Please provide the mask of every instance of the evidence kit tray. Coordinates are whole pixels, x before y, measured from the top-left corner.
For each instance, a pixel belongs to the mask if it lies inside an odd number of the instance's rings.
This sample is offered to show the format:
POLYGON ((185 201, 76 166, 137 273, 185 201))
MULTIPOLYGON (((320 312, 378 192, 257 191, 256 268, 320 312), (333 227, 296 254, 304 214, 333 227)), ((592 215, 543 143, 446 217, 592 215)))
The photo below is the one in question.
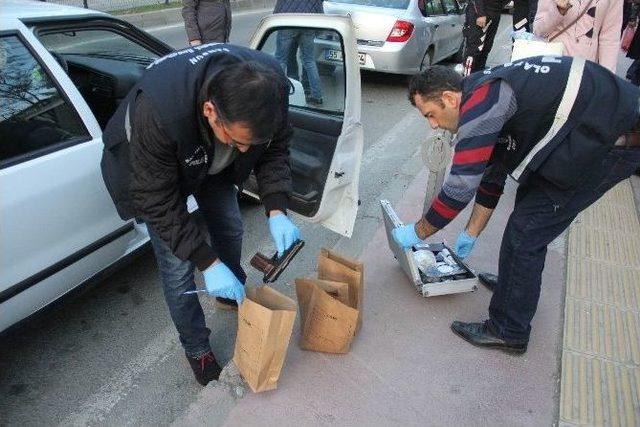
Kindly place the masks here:
POLYGON ((476 274, 448 247, 443 243, 422 243, 406 250, 401 248, 393 239, 392 230, 403 225, 390 203, 386 200, 380 200, 387 235, 388 245, 403 270, 419 292, 425 297, 475 291, 477 289, 478 281, 476 274), (415 256, 433 261, 435 258, 435 264, 431 263, 428 267, 419 268, 415 256), (427 253, 418 253, 422 251, 426 251, 432 253, 433 257, 427 253))

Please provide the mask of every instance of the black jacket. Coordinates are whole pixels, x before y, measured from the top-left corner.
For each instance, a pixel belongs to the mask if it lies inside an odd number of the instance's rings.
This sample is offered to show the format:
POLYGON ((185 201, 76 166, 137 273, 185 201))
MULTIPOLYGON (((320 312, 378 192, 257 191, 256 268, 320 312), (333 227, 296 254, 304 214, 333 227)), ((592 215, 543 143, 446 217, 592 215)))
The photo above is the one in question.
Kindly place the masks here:
POLYGON ((503 9, 510 0, 470 0, 468 6, 474 14, 472 16, 478 17, 483 16, 500 16, 503 9))
POLYGON ((257 61, 278 73, 282 78, 282 120, 271 144, 252 147, 245 153, 239 153, 232 165, 222 172, 237 185, 243 183, 254 169, 258 182, 260 195, 267 211, 274 209, 286 210, 291 188, 291 176, 288 146, 292 131, 288 122, 288 83, 278 63, 271 56, 249 49, 226 44, 209 44, 181 50, 159 59, 149 67, 140 81, 124 100, 108 124, 103 135, 104 148, 101 166, 104 180, 120 216, 124 219, 136 217, 143 219, 171 248, 175 255, 181 259, 193 261, 202 271, 218 256, 207 243, 203 234, 187 211, 186 198, 196 192, 206 177, 214 155, 214 148, 206 143, 200 132, 201 124, 200 90, 205 81, 228 64, 240 61, 257 61), (128 107, 130 119, 135 117, 135 98, 141 92, 151 105, 154 113, 152 119, 140 124, 131 119, 131 137, 128 143, 125 119, 128 107))

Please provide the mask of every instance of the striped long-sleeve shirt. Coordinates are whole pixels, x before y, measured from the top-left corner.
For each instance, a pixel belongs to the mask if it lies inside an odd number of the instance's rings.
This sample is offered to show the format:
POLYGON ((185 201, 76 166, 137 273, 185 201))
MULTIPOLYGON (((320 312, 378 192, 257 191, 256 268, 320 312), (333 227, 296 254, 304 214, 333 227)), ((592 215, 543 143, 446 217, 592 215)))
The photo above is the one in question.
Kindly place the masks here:
POLYGON ((441 229, 457 216, 475 196, 477 203, 490 208, 494 208, 503 190, 506 174, 495 161, 488 167, 499 135, 504 125, 515 113, 517 109, 516 98, 509 84, 502 80, 496 80, 477 87, 464 101, 460 109, 460 120, 457 134, 454 141, 455 151, 450 172, 440 192, 435 198, 426 216, 426 220, 435 227, 441 229))

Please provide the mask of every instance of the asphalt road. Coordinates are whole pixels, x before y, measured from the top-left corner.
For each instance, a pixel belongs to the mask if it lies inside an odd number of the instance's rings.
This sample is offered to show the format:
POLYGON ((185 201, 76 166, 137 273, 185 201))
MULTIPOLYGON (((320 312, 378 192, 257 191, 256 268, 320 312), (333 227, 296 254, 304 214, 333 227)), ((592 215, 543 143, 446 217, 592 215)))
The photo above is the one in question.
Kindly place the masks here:
MULTIPOLYGON (((88 425, 146 425, 167 424, 179 417, 203 389, 195 381, 187 364, 163 299, 153 253, 147 252, 128 266, 78 297, 59 306, 3 338, 0 350, 0 425, 88 425)), ((307 246, 282 276, 277 288, 290 295, 296 293, 289 284, 297 277, 314 274, 316 257, 321 247, 328 247, 357 257, 381 223, 378 200, 383 197, 396 202, 422 166, 420 145, 431 132, 423 118, 409 104, 406 98, 406 77, 362 73, 362 119, 365 137, 365 149, 361 177, 360 196, 362 200, 353 239, 346 239, 320 227, 298 221, 307 246)), ((242 207, 245 227, 243 262, 250 275, 247 283, 256 283, 259 277, 248 265, 249 258, 257 251, 272 253, 272 244, 262 206, 247 204, 242 207)), ((236 325, 235 314, 215 311, 211 298, 202 297, 214 352, 223 364, 232 357, 236 325)), ((243 13, 235 16, 231 40, 242 45, 247 43, 262 14, 243 13)), ((176 48, 186 44, 183 26, 178 25, 150 31, 176 48)))

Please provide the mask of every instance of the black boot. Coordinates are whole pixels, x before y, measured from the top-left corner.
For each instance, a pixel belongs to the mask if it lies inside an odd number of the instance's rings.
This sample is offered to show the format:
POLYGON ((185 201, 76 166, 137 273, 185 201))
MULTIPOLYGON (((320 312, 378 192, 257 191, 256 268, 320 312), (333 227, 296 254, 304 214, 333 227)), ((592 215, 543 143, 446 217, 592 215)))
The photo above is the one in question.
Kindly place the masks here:
POLYGON ((210 351, 197 358, 194 358, 187 356, 189 363, 196 379, 203 387, 213 380, 218 380, 220 374, 222 369, 217 363, 213 353, 210 351))
POLYGON ((454 321, 451 326, 452 331, 468 342, 476 346, 481 347, 496 348, 504 351, 510 353, 522 354, 526 352, 527 348, 527 342, 509 342, 494 334, 486 321, 483 323, 466 323, 458 321, 454 321))
POLYGON ((483 284, 486 288, 492 292, 494 292, 497 287, 498 283, 498 276, 490 273, 479 273, 478 278, 481 284, 483 284))

